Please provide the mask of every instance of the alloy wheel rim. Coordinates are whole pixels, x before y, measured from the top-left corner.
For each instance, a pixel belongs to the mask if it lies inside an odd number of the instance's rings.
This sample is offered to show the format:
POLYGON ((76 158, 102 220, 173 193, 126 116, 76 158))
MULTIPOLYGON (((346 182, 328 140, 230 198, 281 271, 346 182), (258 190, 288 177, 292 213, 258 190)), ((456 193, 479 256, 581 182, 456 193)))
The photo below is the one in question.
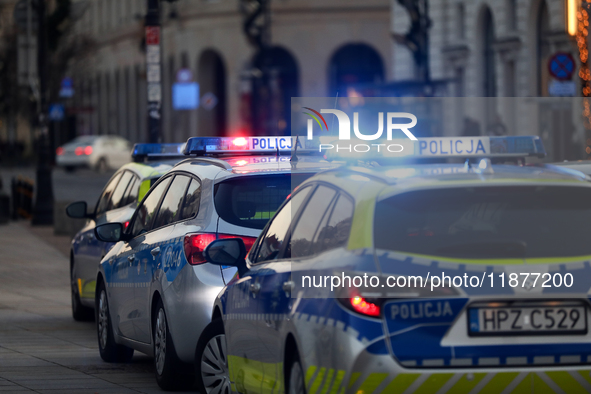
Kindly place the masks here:
POLYGON ((164 368, 166 353, 166 320, 164 311, 161 307, 158 312, 155 327, 155 361, 157 372, 161 376, 164 368))
POLYGON ((201 357, 201 375, 207 394, 230 394, 230 383, 226 352, 226 342, 225 335, 221 334, 214 337, 207 343, 201 357))
POLYGON ((99 300, 98 323, 98 329, 99 341, 102 349, 105 349, 107 344, 108 330, 108 307, 107 303, 106 294, 104 290, 102 290, 100 296, 99 300))

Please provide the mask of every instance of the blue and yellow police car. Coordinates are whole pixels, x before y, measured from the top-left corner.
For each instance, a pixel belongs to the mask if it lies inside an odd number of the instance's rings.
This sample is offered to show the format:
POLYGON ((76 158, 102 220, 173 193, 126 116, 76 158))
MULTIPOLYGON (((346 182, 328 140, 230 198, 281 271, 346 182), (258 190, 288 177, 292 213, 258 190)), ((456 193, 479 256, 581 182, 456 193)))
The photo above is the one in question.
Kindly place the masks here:
POLYGON ((143 199, 152 184, 184 157, 182 153, 184 144, 137 144, 133 147, 132 154, 133 162, 122 166, 112 177, 105 186, 93 211, 88 213, 87 203, 83 201, 72 203, 65 209, 68 216, 74 218, 87 219, 86 224, 74 237, 71 244, 70 261, 71 302, 73 318, 78 321, 92 320, 94 316, 94 305, 96 272, 98 265, 112 244, 99 241, 95 238, 94 229, 97 225, 109 222, 117 221, 123 223, 128 223, 139 202, 143 199))
MULTIPOLYGON (((545 153, 538 137, 465 137, 429 139, 441 142, 441 146, 481 144, 483 150, 464 163, 345 167, 324 171, 301 184, 265 228, 248 254, 240 239, 214 240, 203 253, 211 264, 237 266, 238 274, 216 298, 211 323, 204 329, 196 349, 197 382, 201 393, 453 393, 591 393, 591 315, 590 311, 591 235, 591 184, 585 174, 552 166, 492 164, 522 156, 541 156, 545 153)), ((427 141, 418 141, 413 156, 420 158, 427 141)))

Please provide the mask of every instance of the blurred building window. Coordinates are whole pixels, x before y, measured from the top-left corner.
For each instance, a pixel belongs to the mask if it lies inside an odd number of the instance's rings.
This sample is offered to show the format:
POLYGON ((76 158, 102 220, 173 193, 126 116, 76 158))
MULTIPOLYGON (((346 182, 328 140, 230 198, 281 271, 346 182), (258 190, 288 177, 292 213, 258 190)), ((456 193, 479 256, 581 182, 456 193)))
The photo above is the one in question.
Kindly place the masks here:
POLYGON ((504 77, 505 83, 505 97, 516 97, 516 70, 515 61, 510 60, 505 65, 505 73, 504 77))
POLYGON ((465 97, 465 71, 463 67, 459 67, 455 70, 456 88, 456 97, 465 97))
POLYGON ((458 3, 456 9, 456 17, 458 33, 458 38, 460 39, 464 39, 466 34, 465 29, 465 7, 464 3, 458 3))
POLYGON ((226 125, 226 70, 225 65, 221 56, 218 52, 211 49, 207 49, 198 57, 197 67, 198 75, 197 80, 200 85, 200 96, 206 95, 206 101, 203 103, 198 111, 199 115, 198 120, 198 130, 209 130, 211 134, 221 136, 227 134, 226 125))
POLYGON ((507 23, 507 30, 511 32, 517 31, 517 0, 506 0, 507 23))
POLYGON ((348 91, 352 88, 355 91, 363 90, 363 88, 368 88, 372 85, 380 84, 384 79, 384 68, 382 59, 378 52, 367 44, 348 44, 337 50, 330 60, 329 71, 329 80, 330 82, 329 95, 334 97, 338 91, 339 96, 346 96, 348 91))
POLYGON ((484 97, 496 97, 496 74, 495 70, 496 66, 496 59, 494 46, 495 38, 494 21, 490 10, 488 7, 484 10, 483 21, 483 61, 484 97))

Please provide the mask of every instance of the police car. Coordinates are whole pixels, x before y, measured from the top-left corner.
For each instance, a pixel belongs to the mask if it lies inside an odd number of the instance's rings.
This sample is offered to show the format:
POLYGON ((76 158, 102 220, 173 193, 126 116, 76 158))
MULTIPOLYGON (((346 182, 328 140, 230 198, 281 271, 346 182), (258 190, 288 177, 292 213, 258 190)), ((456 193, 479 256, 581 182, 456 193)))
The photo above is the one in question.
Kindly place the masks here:
MULTIPOLYGON (((323 172, 301 184, 274 216, 248 254, 240 239, 214 240, 204 251, 205 259, 213 264, 237 267, 239 273, 216 298, 211 323, 203 331, 196 349, 197 384, 201 393, 453 393, 591 393, 591 315, 590 311, 591 235, 591 184, 583 173, 542 165, 524 166, 491 163, 524 155, 543 156, 544 151, 537 137, 473 137, 486 149, 466 163, 428 164, 373 167, 344 167, 323 172)), ((439 138, 445 144, 459 140, 470 143, 464 139, 439 138)))
POLYGON ((93 229, 98 225, 115 221, 127 224, 139 202, 141 201, 153 183, 171 168, 177 162, 184 158, 182 154, 184 144, 137 144, 133 147, 132 154, 133 163, 129 163, 121 167, 108 182, 104 188, 94 209, 91 213, 87 212, 87 203, 83 201, 72 203, 66 208, 66 212, 69 217, 81 219, 87 219, 85 226, 76 234, 71 243, 70 264, 71 298, 73 318, 78 321, 92 320, 94 316, 95 282, 98 264, 113 244, 97 241, 93 229))
POLYGON ((106 242, 118 242, 103 259, 98 270, 96 293, 97 327, 100 354, 103 360, 111 362, 128 360, 135 350, 154 356, 157 381, 163 389, 172 389, 191 384, 195 346, 201 330, 209 323, 215 297, 237 271, 232 267, 225 269, 206 263, 202 254, 205 247, 216 239, 240 237, 245 245, 251 245, 277 209, 291 192, 293 187, 319 171, 336 167, 318 156, 308 156, 290 151, 295 141, 290 137, 238 137, 234 138, 190 138, 185 147, 187 159, 179 163, 153 186, 137 209, 126 230, 121 223, 110 223, 96 227, 96 237, 106 242))

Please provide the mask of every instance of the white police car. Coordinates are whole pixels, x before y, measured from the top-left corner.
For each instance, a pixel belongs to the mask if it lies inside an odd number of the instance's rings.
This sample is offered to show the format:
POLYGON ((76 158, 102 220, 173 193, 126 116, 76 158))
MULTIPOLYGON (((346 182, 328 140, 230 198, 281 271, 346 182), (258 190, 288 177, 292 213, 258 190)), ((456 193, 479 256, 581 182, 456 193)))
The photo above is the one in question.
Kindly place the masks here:
MULTIPOLYGON (((344 167, 323 172, 301 184, 268 224, 248 255, 240 239, 214 240, 204 251, 205 259, 214 264, 237 266, 239 274, 217 297, 210 325, 203 331, 196 349, 197 382, 201 393, 445 393, 591 393, 591 315, 590 310, 591 262, 591 184, 584 174, 551 166, 492 165, 490 161, 545 153, 537 137, 476 137, 485 147, 505 146, 499 153, 486 148, 477 164, 423 164, 393 167, 344 167)), ((442 138, 445 143, 466 139, 442 138)))
POLYGON ((113 244, 101 242, 95 239, 94 228, 100 224, 117 221, 123 223, 128 223, 138 205, 154 182, 173 167, 173 165, 185 157, 181 153, 184 148, 184 144, 136 144, 133 148, 132 153, 133 163, 126 164, 119 169, 108 182, 102 192, 92 213, 87 212, 87 203, 83 201, 72 203, 66 208, 66 212, 71 218, 87 219, 85 226, 76 234, 71 243, 70 262, 71 301, 73 318, 78 321, 92 320, 94 316, 96 270, 102 258, 113 244))
POLYGON ((101 261, 97 278, 96 295, 97 327, 100 355, 106 361, 124 361, 132 356, 134 349, 154 356, 157 381, 162 388, 171 389, 191 383, 195 348, 200 332, 210 321, 214 299, 226 282, 232 278, 236 270, 207 264, 202 254, 208 244, 217 239, 241 237, 244 244, 251 245, 294 186, 321 170, 336 166, 318 157, 291 156, 292 137, 239 137, 235 138, 190 138, 184 150, 189 157, 178 164, 152 187, 136 211, 126 230, 119 222, 96 227, 97 238, 107 242, 118 242, 101 261))

